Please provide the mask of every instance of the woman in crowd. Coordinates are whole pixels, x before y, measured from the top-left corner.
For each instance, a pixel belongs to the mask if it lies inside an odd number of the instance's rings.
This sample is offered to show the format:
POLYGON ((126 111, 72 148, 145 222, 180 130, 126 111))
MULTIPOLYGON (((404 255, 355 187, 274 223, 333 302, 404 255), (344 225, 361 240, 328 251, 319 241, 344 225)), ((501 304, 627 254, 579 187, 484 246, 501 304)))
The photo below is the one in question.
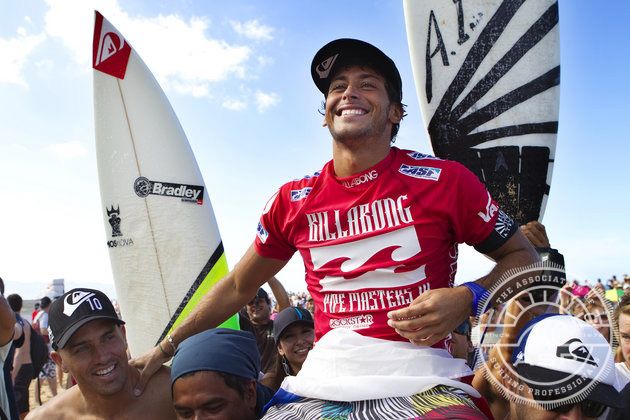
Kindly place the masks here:
POLYGON ((617 328, 619 347, 616 359, 616 367, 619 373, 629 381, 630 381, 630 293, 626 292, 620 299, 613 315, 617 328))
POLYGON ((315 337, 314 330, 314 322, 311 313, 304 308, 290 307, 281 311, 274 321, 274 337, 276 342, 278 353, 277 359, 273 368, 265 374, 261 381, 261 383, 275 390, 279 389, 282 382, 286 376, 295 375, 299 372, 309 352, 313 347, 315 337))

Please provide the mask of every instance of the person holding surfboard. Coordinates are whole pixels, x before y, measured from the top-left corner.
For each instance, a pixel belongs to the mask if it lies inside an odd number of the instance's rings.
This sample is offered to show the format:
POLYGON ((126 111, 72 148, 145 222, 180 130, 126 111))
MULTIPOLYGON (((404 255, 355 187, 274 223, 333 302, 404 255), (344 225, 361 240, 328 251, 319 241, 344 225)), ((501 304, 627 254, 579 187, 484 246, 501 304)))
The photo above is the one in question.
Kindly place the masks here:
POLYGON ((161 367, 147 384, 146 392, 140 396, 135 395, 134 386, 139 377, 139 372, 128 364, 125 322, 119 319, 108 297, 98 290, 81 288, 70 290, 50 305, 49 318, 49 327, 51 343, 54 350, 51 354, 52 359, 65 371, 74 377, 78 385, 70 388, 29 413, 26 419, 85 418, 130 418, 175 419, 175 413, 172 406, 169 387, 170 371, 167 367, 161 367))
MULTIPOLYGON (((394 62, 376 47, 359 40, 341 39, 327 44, 316 55, 311 66, 312 79, 325 98, 325 124, 333 137, 333 159, 314 175, 285 184, 269 200, 261 217, 255 241, 234 269, 208 292, 191 314, 160 344, 167 352, 157 347, 131 362, 144 368, 139 387, 156 368, 171 357, 178 343, 195 333, 215 327, 250 300, 262 283, 274 275, 299 251, 305 263, 308 289, 315 302, 315 330, 317 341, 330 334, 340 337, 352 333, 351 342, 360 342, 363 335, 393 345, 412 342, 418 354, 449 348, 450 333, 467 317, 481 309, 480 301, 489 297, 488 291, 505 271, 530 265, 539 261, 535 250, 510 217, 503 213, 476 176, 460 164, 391 146, 404 114, 401 79, 394 62), (457 243, 466 242, 496 261, 497 265, 487 276, 453 288, 457 254, 457 243)), ((452 378, 470 375, 470 370, 443 358, 442 363, 450 368, 440 372, 452 378)), ((308 358, 321 347, 319 342, 308 358)))

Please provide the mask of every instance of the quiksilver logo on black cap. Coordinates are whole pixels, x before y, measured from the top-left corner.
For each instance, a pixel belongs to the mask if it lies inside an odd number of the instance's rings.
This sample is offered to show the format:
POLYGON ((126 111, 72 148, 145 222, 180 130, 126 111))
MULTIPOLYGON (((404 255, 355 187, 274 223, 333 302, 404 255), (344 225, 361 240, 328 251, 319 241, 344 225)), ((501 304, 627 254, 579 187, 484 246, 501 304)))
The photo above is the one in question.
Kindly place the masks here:
POLYGON ((328 77, 336 59, 338 58, 339 54, 335 54, 335 55, 328 58, 319 64, 316 68, 316 70, 320 78, 324 79, 328 77))
MULTIPOLYGON (((84 291, 79 290, 67 295, 64 304, 64 308, 63 312, 66 316, 71 317, 78 307, 85 302, 89 302, 89 299, 95 295, 95 293, 84 291)), ((93 310, 95 309, 94 305, 90 304, 93 310)), ((102 305, 101 308, 95 308, 98 309, 102 309, 102 305)))

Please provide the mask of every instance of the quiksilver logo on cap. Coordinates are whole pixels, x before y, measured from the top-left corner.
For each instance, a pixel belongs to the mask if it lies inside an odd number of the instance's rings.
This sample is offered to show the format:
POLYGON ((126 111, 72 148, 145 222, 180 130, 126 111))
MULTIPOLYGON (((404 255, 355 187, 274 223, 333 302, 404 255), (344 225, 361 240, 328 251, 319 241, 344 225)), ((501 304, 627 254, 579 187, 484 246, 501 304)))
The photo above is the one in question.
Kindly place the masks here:
POLYGON ((338 58, 339 54, 335 54, 335 55, 328 58, 322 62, 316 67, 316 71, 320 77, 320 78, 324 79, 328 77, 336 59, 338 58))
POLYGON ((82 303, 86 302, 86 301, 96 294, 93 293, 79 290, 72 293, 67 296, 64 302, 64 308, 63 312, 66 316, 70 317, 82 303))
POLYGON ((575 338, 568 341, 564 344, 557 347, 556 356, 565 359, 574 360, 580 362, 598 366, 596 362, 590 353, 588 349, 579 338, 575 338))

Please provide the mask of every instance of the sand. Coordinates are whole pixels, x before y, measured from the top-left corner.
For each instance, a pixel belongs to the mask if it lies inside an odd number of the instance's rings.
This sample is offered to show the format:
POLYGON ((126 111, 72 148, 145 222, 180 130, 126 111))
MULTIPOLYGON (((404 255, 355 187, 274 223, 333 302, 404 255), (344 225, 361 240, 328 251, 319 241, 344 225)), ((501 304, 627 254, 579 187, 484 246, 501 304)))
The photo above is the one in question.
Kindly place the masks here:
MULTIPOLYGON (((29 389, 29 405, 30 411, 41 405, 37 401, 35 396, 36 394, 36 380, 32 380, 29 389)), ((51 399, 53 395, 46 381, 47 380, 40 380, 41 386, 40 392, 41 400, 42 404, 51 399)), ((57 391, 59 392, 63 390, 58 383, 57 386, 57 391)))

